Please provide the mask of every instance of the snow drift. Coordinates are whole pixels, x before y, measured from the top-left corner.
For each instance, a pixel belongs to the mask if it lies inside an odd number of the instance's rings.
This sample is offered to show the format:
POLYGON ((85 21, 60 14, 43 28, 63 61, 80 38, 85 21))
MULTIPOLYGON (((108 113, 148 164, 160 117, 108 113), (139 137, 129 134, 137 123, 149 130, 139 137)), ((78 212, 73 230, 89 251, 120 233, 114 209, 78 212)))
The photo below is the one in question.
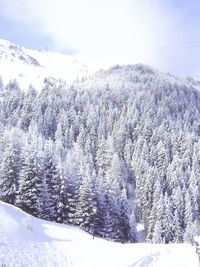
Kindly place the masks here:
POLYGON ((94 240, 92 236, 79 229, 70 226, 52 223, 32 217, 19 209, 8 204, 0 202, 0 266, 22 266, 26 267, 33 266, 38 267, 43 266, 54 267, 52 266, 66 267, 70 266, 77 267, 108 267, 112 266, 119 267, 142 267, 146 266, 163 267, 167 266, 174 267, 198 267, 198 258, 195 252, 195 248, 187 244, 156 245, 146 244, 125 244, 115 243, 96 238, 94 240))

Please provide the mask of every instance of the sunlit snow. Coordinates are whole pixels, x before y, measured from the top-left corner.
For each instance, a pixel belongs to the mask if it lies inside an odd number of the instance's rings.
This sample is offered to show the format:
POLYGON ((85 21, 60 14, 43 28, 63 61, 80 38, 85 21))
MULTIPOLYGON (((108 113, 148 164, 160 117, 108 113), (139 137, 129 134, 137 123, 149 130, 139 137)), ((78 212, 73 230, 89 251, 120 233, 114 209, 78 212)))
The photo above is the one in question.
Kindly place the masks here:
POLYGON ((27 90, 30 84, 38 90, 42 89, 44 82, 44 78, 51 77, 62 80, 66 81, 67 85, 71 85, 74 80, 82 78, 92 74, 96 71, 103 67, 106 67, 105 63, 101 62, 101 63, 85 57, 82 55, 66 55, 57 53, 38 50, 33 50, 22 47, 0 39, 0 70, 4 84, 4 85, 8 84, 11 79, 16 79, 20 86, 21 90, 27 90))
POLYGON ((32 266, 39 267, 41 266, 78 267, 142 267, 146 266, 151 267, 198 267, 198 258, 194 247, 188 244, 155 245, 147 244, 126 244, 116 243, 97 238, 92 239, 92 236, 79 229, 70 226, 52 223, 32 217, 19 209, 8 204, 0 202, 0 266, 21 266, 27 267, 32 266))

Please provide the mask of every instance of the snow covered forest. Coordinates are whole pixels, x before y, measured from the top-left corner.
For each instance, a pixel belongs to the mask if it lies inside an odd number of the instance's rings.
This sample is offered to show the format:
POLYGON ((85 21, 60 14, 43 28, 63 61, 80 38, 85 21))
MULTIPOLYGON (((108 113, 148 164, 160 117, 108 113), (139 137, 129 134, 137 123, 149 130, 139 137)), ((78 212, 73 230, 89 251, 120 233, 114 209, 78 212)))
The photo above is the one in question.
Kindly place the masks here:
POLYGON ((164 243, 192 241, 194 235, 200 234, 200 138, 200 83, 190 79, 181 80, 169 74, 164 74, 140 64, 132 66, 116 66, 106 71, 99 71, 96 75, 77 81, 67 90, 64 81, 46 78, 45 87, 41 92, 31 86, 26 92, 20 90, 18 83, 14 80, 5 86, 0 81, 0 199, 17 206, 29 213, 40 218, 75 225, 97 236, 121 242, 137 242, 136 223, 144 223, 147 241, 155 243, 164 243))

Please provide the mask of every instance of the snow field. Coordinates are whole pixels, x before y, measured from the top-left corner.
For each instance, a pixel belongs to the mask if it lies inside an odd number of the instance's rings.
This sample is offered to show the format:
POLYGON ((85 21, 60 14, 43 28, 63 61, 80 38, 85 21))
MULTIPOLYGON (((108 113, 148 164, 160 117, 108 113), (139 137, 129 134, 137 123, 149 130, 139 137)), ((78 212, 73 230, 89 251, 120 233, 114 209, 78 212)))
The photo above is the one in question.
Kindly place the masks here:
POLYGON ((95 267, 158 267, 198 267, 198 258, 194 247, 188 244, 153 245, 149 244, 126 244, 116 243, 97 238, 92 239, 92 236, 77 228, 65 225, 49 222, 35 218, 25 213, 19 209, 8 204, 0 202, 0 266, 19 267, 27 267, 31 266, 38 267, 57 267, 95 267))

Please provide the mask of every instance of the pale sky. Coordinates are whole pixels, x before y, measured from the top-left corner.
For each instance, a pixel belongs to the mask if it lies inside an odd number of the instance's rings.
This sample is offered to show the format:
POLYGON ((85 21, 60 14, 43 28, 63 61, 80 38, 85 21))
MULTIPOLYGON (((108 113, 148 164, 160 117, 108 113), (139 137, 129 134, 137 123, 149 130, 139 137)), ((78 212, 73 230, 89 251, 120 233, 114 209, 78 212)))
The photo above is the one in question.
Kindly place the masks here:
POLYGON ((80 53, 93 58, 104 59, 113 64, 135 64, 139 62, 155 67, 163 71, 169 72, 183 76, 193 76, 200 75, 200 0, 83 0, 0 0, 0 38, 9 40, 18 44, 31 48, 46 49, 71 54, 80 53))

